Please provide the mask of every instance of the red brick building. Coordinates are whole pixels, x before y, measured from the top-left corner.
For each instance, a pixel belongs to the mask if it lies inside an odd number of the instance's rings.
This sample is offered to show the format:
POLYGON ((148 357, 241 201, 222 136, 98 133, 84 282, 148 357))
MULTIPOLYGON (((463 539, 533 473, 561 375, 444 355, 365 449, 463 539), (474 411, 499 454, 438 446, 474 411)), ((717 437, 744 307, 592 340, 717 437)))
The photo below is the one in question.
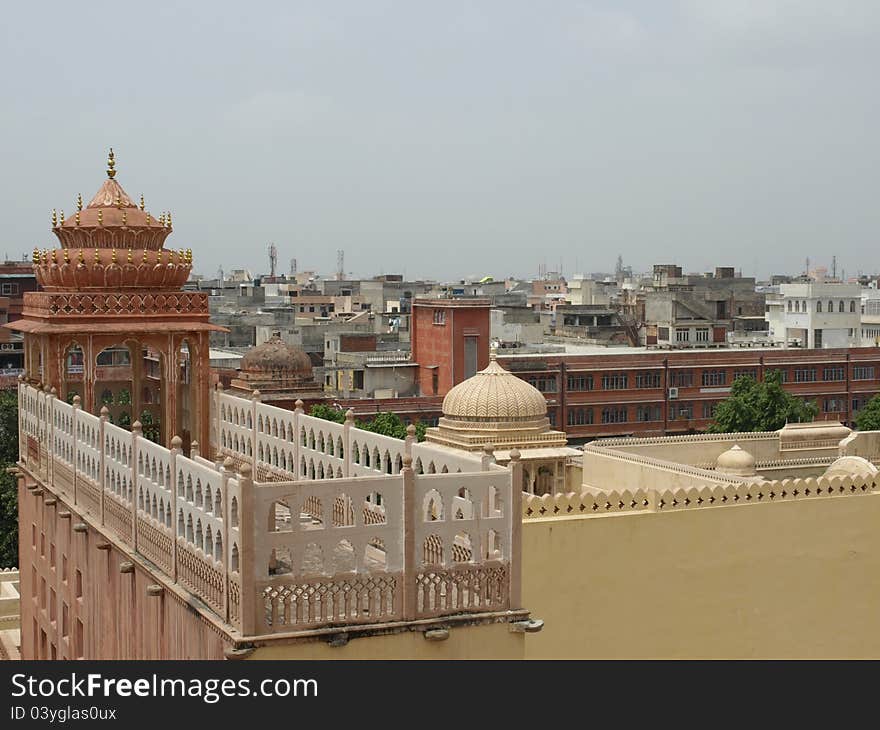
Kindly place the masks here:
POLYGON ((548 415, 553 425, 565 431, 570 439, 586 439, 615 435, 649 436, 703 431, 712 423, 715 406, 727 397, 735 377, 747 374, 762 380, 766 371, 782 370, 786 390, 795 395, 818 402, 819 418, 852 424, 858 410, 880 390, 880 347, 814 350, 716 350, 697 352, 635 352, 612 354, 563 354, 499 356, 499 363, 542 391, 548 402, 548 415))
POLYGON ((491 300, 480 298, 466 299, 417 299, 413 300, 411 344, 413 361, 419 363, 419 379, 420 391, 423 396, 445 395, 452 387, 488 366, 489 356, 490 321, 489 313, 491 300))

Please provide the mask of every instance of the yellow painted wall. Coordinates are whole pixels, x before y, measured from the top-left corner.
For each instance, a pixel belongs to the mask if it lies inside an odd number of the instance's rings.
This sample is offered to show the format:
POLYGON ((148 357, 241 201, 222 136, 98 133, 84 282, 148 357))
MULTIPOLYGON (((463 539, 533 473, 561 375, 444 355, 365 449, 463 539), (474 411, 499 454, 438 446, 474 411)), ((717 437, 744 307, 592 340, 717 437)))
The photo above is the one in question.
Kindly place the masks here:
POLYGON ((587 517, 529 519, 523 523, 523 605, 546 623, 542 632, 526 636, 526 658, 785 657, 880 657, 880 632, 875 621, 880 612, 880 493, 770 503, 587 517))
POLYGON ((449 639, 442 641, 427 641, 421 631, 407 631, 398 634, 353 638, 345 646, 331 647, 323 640, 282 644, 278 643, 258 648, 247 658, 252 659, 415 659, 435 660, 446 659, 524 659, 525 644, 532 636, 510 632, 508 624, 491 624, 493 625, 449 627, 449 639))

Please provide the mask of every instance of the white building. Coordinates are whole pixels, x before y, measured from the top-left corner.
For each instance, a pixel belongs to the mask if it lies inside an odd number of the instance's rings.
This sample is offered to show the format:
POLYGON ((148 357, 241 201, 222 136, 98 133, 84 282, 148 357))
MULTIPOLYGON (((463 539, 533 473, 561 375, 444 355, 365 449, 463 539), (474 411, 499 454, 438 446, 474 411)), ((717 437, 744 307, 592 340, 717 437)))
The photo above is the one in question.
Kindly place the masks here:
POLYGON ((880 290, 873 288, 862 289, 861 304, 862 309, 861 324, 861 346, 880 346, 880 290))
POLYGON ((779 297, 767 296, 766 311, 770 337, 776 342, 789 346, 794 345, 807 348, 840 348, 859 345, 861 337, 861 287, 857 284, 825 283, 808 282, 779 285, 779 297))

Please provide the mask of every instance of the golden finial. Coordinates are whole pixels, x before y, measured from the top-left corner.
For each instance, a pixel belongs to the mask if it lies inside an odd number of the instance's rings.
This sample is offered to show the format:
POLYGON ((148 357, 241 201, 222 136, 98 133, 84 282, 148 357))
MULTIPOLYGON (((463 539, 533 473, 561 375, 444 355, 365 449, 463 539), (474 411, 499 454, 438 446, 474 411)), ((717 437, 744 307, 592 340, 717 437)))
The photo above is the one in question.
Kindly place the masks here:
POLYGON ((38 248, 35 246, 33 250, 32 261, 33 264, 38 264, 40 260, 40 256, 38 248))
POLYGON ((70 260, 69 255, 69 249, 65 247, 64 252, 64 259, 65 263, 69 263, 70 260))
POLYGON ((77 199, 77 210, 80 211, 83 209, 83 202, 81 194, 78 194, 77 199))
POLYGON ((148 212, 146 215, 146 220, 147 226, 151 226, 151 216, 148 212))
POLYGON ((143 250, 142 263, 146 263, 147 261, 147 250, 145 247, 143 250))
POLYGON ((191 249, 188 248, 186 251, 186 262, 190 264, 192 263, 192 253, 191 249))
POLYGON ((98 224, 99 226, 103 226, 103 211, 99 209, 97 216, 98 224))
POLYGON ((144 196, 141 192, 140 199, 140 207, 141 211, 145 211, 145 205, 144 196))
POLYGON ((112 250, 111 260, 114 265, 117 261, 117 251, 114 247, 112 250))
POLYGON ((80 213, 81 212, 77 211, 75 217, 75 222, 76 226, 79 226, 80 224, 80 213))
POLYGON ((46 265, 48 264, 48 250, 44 249, 42 253, 42 262, 45 266, 46 265))
POLYGON ((94 250, 94 263, 98 263, 99 261, 99 249, 96 247, 94 250))
POLYGON ((117 191, 116 200, 116 204, 117 208, 121 208, 122 206, 121 194, 117 191))
POLYGON ((171 213, 169 210, 167 213, 166 219, 167 227, 170 228, 172 227, 171 213))
POLYGON ((179 264, 184 262, 185 260, 185 253, 184 249, 180 248, 178 252, 178 258, 177 263, 179 264))
POLYGON ((63 227, 65 220, 65 215, 63 210, 61 210, 60 213, 60 223, 63 227))
POLYGON ((115 156, 112 148, 110 148, 107 162, 108 166, 107 173, 109 178, 114 178, 116 173, 115 166, 115 156))
POLYGON ((160 214, 158 221, 159 220, 160 225, 164 227, 165 223, 165 216, 164 212, 160 214))
POLYGON ((52 253, 52 262, 57 265, 57 250, 53 248, 52 253))
POLYGON ((83 250, 81 247, 79 250, 78 258, 79 262, 83 262, 84 260, 84 255, 83 250))
POLYGON ((132 250, 130 247, 128 250, 127 257, 127 261, 128 263, 132 263, 133 258, 132 257, 132 250))
POLYGON ((57 214, 55 209, 53 209, 52 212, 52 226, 53 228, 57 227, 57 214))
POLYGON ((127 211, 123 210, 122 215, 122 225, 124 228, 127 224, 127 211))

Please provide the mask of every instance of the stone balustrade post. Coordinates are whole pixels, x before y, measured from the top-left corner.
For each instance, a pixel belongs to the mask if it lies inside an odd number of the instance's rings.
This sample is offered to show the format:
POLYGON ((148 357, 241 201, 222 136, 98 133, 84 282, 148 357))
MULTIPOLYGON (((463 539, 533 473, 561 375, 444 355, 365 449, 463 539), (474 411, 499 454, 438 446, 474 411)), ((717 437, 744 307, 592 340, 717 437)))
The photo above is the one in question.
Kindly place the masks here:
POLYGON ((178 488, 177 460, 181 453, 182 440, 180 436, 174 435, 171 440, 170 458, 169 456, 171 472, 171 484, 172 524, 174 532, 174 538, 172 542, 172 578, 175 583, 178 582, 178 539, 181 537, 178 530, 179 524, 177 508, 178 488))
POLYGON ((343 473, 346 478, 351 477, 353 471, 351 467, 352 461, 352 447, 351 440, 352 436, 351 431, 355 427, 354 418, 354 411, 350 407, 346 412, 343 427, 344 434, 343 438, 345 454, 344 455, 343 473))
POLYGON ((522 594, 521 572, 522 568, 522 496, 523 466, 520 460, 521 455, 518 449, 513 449, 510 453, 510 507, 504 514, 509 514, 510 526, 509 583, 509 590, 510 610, 521 608, 522 594))
POLYGON ((46 440, 47 462, 47 476, 49 483, 54 484, 54 459, 55 455, 54 432, 54 404, 57 397, 57 391, 54 387, 50 388, 47 384, 45 388, 46 392, 46 411, 47 427, 46 440))
POLYGON ((232 474, 231 469, 233 461, 228 457, 223 463, 217 465, 217 471, 221 474, 222 513, 222 526, 223 548, 221 552, 221 559, 224 589, 223 596, 222 614, 228 623, 230 621, 229 606, 229 561, 228 557, 231 550, 232 543, 229 531, 231 523, 231 515, 229 489, 228 484, 232 474))
POLYGON ((412 466, 412 456, 406 455, 403 460, 403 468, 400 473, 404 521, 402 546, 403 550, 402 582, 403 588, 403 620, 414 620, 417 612, 417 587, 416 583, 417 565, 417 548, 415 534, 419 512, 415 496, 415 476, 412 466))
POLYGON ((481 471, 488 471, 491 467, 491 465, 496 463, 494 455, 494 444, 485 444, 483 447, 483 452, 481 455, 481 471))
POLYGON ((296 475, 297 480, 302 479, 301 466, 300 462, 302 449, 302 440, 301 436, 302 422, 302 417, 304 413, 303 402, 300 398, 295 401, 294 416, 294 467, 293 471, 296 475))
POLYGON ((255 564, 255 542, 259 531, 264 529, 254 514, 255 504, 254 486, 251 467, 246 464, 241 467, 238 479, 240 496, 239 513, 239 530, 241 543, 239 554, 239 572, 241 584, 240 612, 241 616, 241 633, 245 636, 251 636, 257 633, 257 609, 260 604, 259 598, 256 594, 256 586, 255 573, 258 568, 255 564))
MULTIPOLYGON (((132 425, 131 430, 130 471, 131 471, 132 497, 131 501, 132 523, 132 534, 131 536, 133 549, 137 552, 138 546, 138 532, 137 528, 138 516, 138 507, 137 503, 139 488, 139 473, 137 467, 138 462, 137 459, 140 446, 139 441, 142 437, 142 426, 141 422, 136 420, 132 425)), ((148 507, 145 511, 149 512, 148 507)))
POLYGON ((415 442, 417 444, 416 429, 414 424, 409 424, 406 428, 405 447, 405 455, 412 458, 412 447, 415 442))
POLYGON ((257 473, 258 434, 257 423, 257 404, 261 402, 261 395, 260 391, 255 389, 251 395, 251 412, 252 426, 250 434, 252 456, 251 460, 252 472, 255 476, 257 473))

